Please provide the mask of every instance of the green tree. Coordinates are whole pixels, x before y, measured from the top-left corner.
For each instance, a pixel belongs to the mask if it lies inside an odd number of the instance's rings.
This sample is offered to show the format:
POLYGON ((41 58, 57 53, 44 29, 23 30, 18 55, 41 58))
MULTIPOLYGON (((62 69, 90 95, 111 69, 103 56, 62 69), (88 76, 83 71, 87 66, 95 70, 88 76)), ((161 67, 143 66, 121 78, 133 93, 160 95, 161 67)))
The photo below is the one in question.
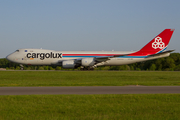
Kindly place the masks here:
POLYGON ((160 59, 155 60, 156 69, 160 71, 164 68, 163 67, 164 58, 160 58, 160 59))
POLYGON ((61 68, 62 67, 58 66, 57 65, 56 70, 61 70, 61 68))
POLYGON ((21 69, 19 65, 18 67, 17 65, 16 70, 20 70, 21 69))
POLYGON ((140 68, 136 68, 137 71, 141 71, 141 69, 140 68))
POLYGON ((178 65, 180 64, 180 53, 173 53, 171 55, 170 53, 170 58, 172 58, 177 66, 178 65))
POLYGON ((110 70, 119 70, 120 66, 112 66, 111 65, 110 70))
POLYGON ((169 57, 165 59, 167 60, 164 61, 164 66, 165 70, 174 70, 175 66, 175 63, 173 59, 169 57))
POLYGON ((41 66, 37 69, 40 70, 44 70, 44 68, 45 67, 41 66))
POLYGON ((154 71, 156 70, 156 65, 154 64, 152 64, 150 68, 149 69, 149 70, 154 71))
POLYGON ((56 70, 51 66, 50 65, 49 70, 56 70))
POLYGON ((173 69, 176 71, 180 71, 180 64, 178 65, 173 69))
POLYGON ((134 67, 130 65, 130 70, 134 70, 134 67))
POLYGON ((44 68, 44 70, 49 70, 49 66, 43 66, 44 68))
POLYGON ((24 69, 26 70, 32 70, 31 67, 32 66, 29 66, 24 69))

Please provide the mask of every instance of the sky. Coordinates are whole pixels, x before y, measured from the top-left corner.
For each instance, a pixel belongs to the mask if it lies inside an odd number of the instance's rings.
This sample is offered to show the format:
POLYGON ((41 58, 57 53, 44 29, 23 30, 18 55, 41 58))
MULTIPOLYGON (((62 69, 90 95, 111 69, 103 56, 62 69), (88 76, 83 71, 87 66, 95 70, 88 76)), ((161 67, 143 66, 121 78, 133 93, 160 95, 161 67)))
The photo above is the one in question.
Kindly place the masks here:
POLYGON ((175 49, 175 52, 180 52, 180 4, 180 0, 0 0, 0 58, 5 58, 9 54, 20 48, 38 48, 62 51, 113 51, 135 51, 140 49, 162 31, 167 28, 173 28, 175 31, 168 46, 167 50, 175 49))

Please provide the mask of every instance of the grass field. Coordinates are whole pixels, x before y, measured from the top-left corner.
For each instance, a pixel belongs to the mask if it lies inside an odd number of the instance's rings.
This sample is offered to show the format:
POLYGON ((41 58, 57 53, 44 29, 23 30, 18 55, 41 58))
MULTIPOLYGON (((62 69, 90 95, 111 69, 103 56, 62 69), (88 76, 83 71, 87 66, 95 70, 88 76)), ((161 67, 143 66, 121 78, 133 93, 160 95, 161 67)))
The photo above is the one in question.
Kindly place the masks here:
POLYGON ((98 119, 113 120, 122 120, 126 119, 141 120, 178 120, 180 116, 180 94, 152 94, 147 95, 142 95, 35 95, 13 96, 0 96, 0 119, 3 120, 51 120, 68 119, 94 120, 98 119))
MULTIPOLYGON (((139 94, 130 95, 132 94, 116 95, 111 94, 107 95, 15 95, 17 96, 10 95, 0 96, 0 120, 59 120, 63 119, 68 120, 70 119, 75 120, 83 119, 81 120, 95 120, 99 119, 108 120, 112 119, 117 120, 122 120, 126 119, 135 120, 175 120, 180 119, 180 94, 139 94)), ((180 72, 152 72, 136 71, 132 72, 126 71, 0 71, 0 86, 67 86, 113 86, 136 85, 158 86, 167 85, 180 85, 180 72)))
POLYGON ((0 71, 0 86, 52 86, 115 86, 136 85, 157 86, 167 85, 166 86, 180 85, 180 72, 159 72, 133 71, 0 71))

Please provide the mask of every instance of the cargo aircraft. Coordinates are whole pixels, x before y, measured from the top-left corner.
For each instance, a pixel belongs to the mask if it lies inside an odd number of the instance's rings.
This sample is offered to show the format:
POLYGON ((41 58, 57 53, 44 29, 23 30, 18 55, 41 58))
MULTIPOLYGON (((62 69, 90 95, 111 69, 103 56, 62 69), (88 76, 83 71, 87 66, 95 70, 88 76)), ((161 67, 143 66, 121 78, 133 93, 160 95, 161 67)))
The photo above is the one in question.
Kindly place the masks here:
POLYGON ((155 59, 169 56, 171 52, 175 50, 166 50, 167 47, 172 35, 174 31, 174 29, 166 29, 163 31, 153 39, 141 49, 137 51, 133 52, 133 51, 126 52, 118 51, 59 51, 40 49, 19 49, 14 52, 6 57, 9 61, 17 63, 21 65, 54 65, 61 66, 64 68, 71 69, 81 67, 82 70, 89 70, 93 69, 98 66, 113 66, 129 64, 139 62, 155 59))

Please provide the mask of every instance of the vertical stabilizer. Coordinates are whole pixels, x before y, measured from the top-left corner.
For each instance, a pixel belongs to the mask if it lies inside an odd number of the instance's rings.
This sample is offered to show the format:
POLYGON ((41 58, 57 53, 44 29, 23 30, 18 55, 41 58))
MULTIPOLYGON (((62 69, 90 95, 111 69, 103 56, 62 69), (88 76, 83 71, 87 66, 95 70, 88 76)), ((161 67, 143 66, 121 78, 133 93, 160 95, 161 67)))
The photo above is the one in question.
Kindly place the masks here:
POLYGON ((167 47, 171 38, 172 35, 174 31, 174 29, 166 29, 163 31, 153 39, 141 49, 138 51, 129 55, 130 56, 145 56, 154 54, 163 52, 167 47))

